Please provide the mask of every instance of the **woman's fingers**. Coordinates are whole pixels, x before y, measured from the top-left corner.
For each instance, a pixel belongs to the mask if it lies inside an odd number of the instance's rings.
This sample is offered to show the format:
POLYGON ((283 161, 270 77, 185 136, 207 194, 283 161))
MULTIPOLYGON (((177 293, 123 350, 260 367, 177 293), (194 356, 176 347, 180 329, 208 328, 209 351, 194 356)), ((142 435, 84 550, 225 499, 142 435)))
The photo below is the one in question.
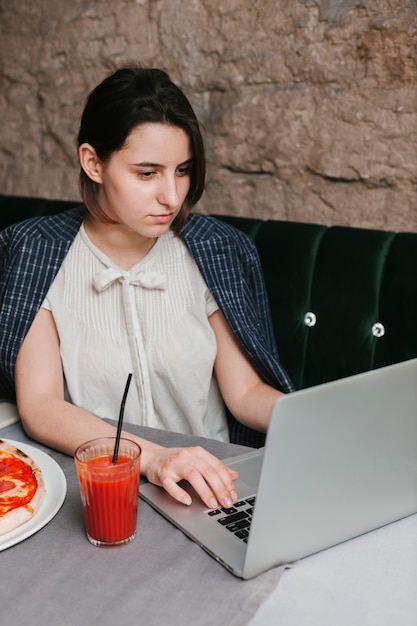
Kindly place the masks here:
POLYGON ((191 496, 177 484, 182 480, 187 480, 208 508, 215 508, 220 505, 229 508, 237 499, 237 492, 233 481, 237 478, 238 473, 224 465, 221 461, 199 446, 194 448, 168 449, 162 449, 155 460, 147 476, 150 481, 163 487, 172 497, 185 504, 191 504, 191 496))

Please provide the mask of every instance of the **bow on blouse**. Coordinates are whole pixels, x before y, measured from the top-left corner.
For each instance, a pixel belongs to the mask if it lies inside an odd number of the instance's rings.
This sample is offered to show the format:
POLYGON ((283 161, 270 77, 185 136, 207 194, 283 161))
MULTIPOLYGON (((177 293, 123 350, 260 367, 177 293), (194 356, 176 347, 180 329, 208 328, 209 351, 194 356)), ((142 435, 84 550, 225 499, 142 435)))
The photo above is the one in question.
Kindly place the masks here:
POLYGON ((135 382, 141 407, 141 423, 149 426, 152 422, 154 413, 148 365, 144 340, 135 302, 134 293, 130 286, 137 285, 149 289, 165 289, 167 280, 165 273, 155 270, 148 270, 141 268, 128 272, 114 267, 107 267, 96 275, 93 279, 92 284, 98 292, 102 292, 117 280, 121 283, 127 332, 129 337, 129 348, 131 356, 135 382))
POLYGON ((96 275, 93 279, 93 285, 98 292, 101 292, 109 287, 114 282, 121 279, 129 284, 141 286, 148 289, 166 289, 166 276, 164 273, 157 270, 146 270, 139 268, 131 272, 126 271, 112 267, 108 267, 96 275))

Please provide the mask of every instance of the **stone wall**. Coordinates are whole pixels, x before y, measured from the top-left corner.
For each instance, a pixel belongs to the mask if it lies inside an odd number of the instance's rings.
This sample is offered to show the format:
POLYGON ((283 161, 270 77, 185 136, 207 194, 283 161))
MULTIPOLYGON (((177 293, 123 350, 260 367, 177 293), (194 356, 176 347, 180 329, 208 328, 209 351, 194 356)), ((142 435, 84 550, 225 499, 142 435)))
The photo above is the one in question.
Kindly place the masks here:
POLYGON ((0 0, 0 193, 78 199, 75 139, 79 117, 88 91, 112 70, 131 60, 162 67, 186 90, 204 126, 208 160, 207 187, 199 211, 400 230, 417 230, 416 192, 417 184, 417 0, 99 0, 29 0, 0 0))

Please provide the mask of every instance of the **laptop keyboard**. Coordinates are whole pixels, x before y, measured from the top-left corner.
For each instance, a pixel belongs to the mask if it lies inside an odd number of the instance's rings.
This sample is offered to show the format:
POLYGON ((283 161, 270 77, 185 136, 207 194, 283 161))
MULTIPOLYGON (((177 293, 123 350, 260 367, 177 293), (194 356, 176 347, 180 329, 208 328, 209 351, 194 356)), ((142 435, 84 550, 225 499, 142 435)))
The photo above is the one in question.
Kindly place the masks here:
POLYGON ((256 496, 251 496, 236 503, 230 508, 220 508, 208 511, 208 515, 214 519, 227 530, 245 543, 247 543, 248 540, 254 505, 256 496))

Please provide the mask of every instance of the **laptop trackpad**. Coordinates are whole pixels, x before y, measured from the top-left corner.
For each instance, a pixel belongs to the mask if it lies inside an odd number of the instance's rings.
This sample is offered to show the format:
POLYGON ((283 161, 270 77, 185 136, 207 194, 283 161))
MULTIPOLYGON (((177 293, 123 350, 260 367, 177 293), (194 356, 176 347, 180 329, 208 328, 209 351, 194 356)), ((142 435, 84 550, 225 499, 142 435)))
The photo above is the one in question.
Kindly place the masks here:
POLYGON ((264 449, 262 448, 237 456, 228 458, 222 460, 225 464, 239 472, 239 476, 237 484, 242 483, 250 487, 253 494, 257 491, 263 458, 264 449))

